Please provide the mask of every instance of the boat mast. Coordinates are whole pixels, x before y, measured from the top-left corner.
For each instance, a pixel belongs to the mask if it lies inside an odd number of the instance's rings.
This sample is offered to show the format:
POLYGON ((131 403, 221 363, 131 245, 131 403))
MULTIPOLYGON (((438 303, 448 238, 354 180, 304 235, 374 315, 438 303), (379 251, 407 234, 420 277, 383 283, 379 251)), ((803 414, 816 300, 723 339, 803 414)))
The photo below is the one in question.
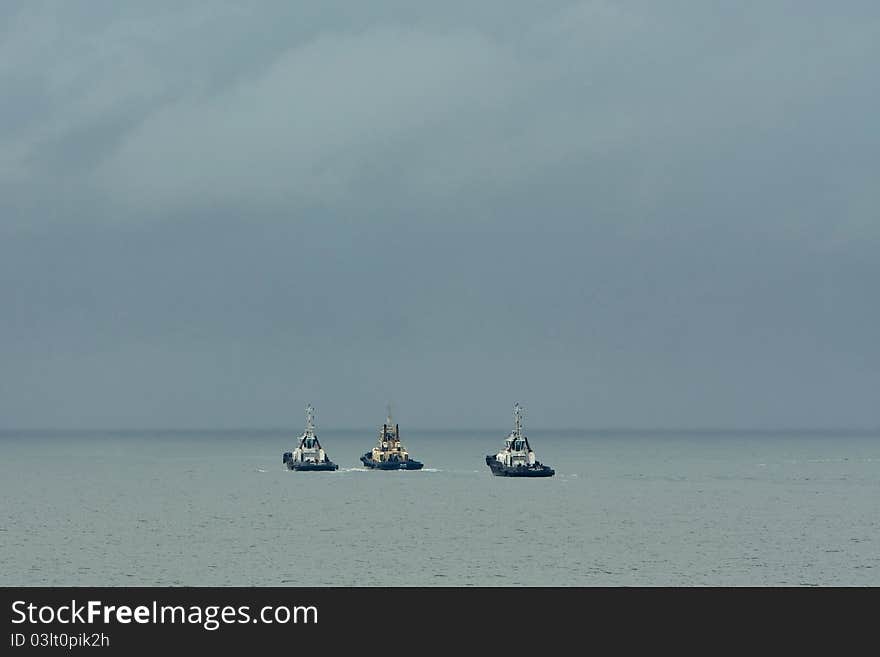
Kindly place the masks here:
POLYGON ((314 437, 315 426, 315 422, 314 420, 315 416, 314 409, 311 404, 308 404, 305 409, 306 415, 306 437, 314 437))
POLYGON ((517 401, 514 406, 515 427, 514 432, 515 436, 518 440, 522 438, 522 423, 523 409, 517 401))
POLYGON ((386 423, 387 431, 392 432, 393 440, 399 441, 399 431, 398 427, 394 423, 392 413, 392 407, 389 401, 386 406, 387 415, 386 419, 386 423))

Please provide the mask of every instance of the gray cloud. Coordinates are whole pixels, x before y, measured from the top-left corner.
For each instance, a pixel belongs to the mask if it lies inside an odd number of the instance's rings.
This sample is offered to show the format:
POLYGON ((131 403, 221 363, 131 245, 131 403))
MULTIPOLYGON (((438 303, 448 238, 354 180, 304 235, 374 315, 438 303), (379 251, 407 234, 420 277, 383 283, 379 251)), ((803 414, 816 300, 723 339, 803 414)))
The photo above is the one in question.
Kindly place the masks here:
POLYGON ((399 403, 401 420, 424 426, 505 424, 515 398, 528 404, 533 424, 549 426, 876 426, 880 355, 876 339, 880 236, 876 76, 880 13, 871 3, 747 3, 726 7, 672 2, 455 3, 420 9, 408 3, 264 3, 253 9, 214 2, 132 8, 96 3, 7 4, 0 37, 0 298, 0 421, 7 426, 229 426, 286 424, 306 400, 318 405, 327 426, 369 426, 389 396, 399 403))

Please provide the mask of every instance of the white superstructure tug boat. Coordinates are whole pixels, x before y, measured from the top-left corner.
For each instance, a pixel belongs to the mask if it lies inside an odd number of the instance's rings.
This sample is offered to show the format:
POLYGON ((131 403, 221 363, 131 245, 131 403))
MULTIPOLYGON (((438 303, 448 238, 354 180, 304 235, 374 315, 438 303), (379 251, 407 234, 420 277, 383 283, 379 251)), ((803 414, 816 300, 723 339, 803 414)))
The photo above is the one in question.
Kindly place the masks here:
POLYGON ((388 405, 386 421, 379 433, 377 444, 372 450, 367 452, 360 457, 361 462, 368 468, 380 470, 419 470, 423 468, 423 463, 411 458, 409 454, 400 441, 399 425, 393 423, 390 405, 388 405))
POLYGON ((494 475, 514 477, 547 477, 552 476, 556 473, 552 468, 537 461, 535 454, 522 430, 523 409, 517 402, 514 406, 514 413, 515 425, 513 431, 507 436, 504 449, 494 455, 486 455, 486 462, 494 475))
POLYGON ((283 457, 283 462, 290 470, 299 471, 334 471, 338 469, 338 465, 329 460, 315 433, 315 415, 313 406, 309 405, 306 408, 306 430, 299 438, 298 446, 291 452, 284 452, 283 457))

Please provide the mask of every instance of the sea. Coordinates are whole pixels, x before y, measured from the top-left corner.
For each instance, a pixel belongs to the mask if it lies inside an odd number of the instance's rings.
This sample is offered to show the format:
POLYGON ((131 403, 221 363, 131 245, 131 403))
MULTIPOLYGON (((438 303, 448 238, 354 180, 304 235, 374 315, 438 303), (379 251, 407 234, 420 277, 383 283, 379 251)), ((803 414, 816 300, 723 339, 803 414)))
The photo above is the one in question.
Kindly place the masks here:
POLYGON ((375 444, 376 430, 317 431, 323 445, 340 470, 327 473, 290 472, 282 464, 282 452, 292 450, 298 430, 170 431, 7 431, 0 433, 0 586, 455 586, 880 586, 880 432, 802 432, 532 430, 527 433, 539 460, 557 469, 552 478, 521 479, 492 476, 484 457, 500 449, 508 431, 419 431, 401 427, 404 446, 426 466, 419 472, 365 471, 358 458, 375 444))

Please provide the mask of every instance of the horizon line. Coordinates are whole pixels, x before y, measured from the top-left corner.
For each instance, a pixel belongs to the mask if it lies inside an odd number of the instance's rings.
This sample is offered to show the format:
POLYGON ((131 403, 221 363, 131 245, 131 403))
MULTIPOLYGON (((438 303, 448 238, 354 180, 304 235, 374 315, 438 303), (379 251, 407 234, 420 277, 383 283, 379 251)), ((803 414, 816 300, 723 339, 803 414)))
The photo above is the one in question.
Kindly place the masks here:
MULTIPOLYGON (((601 433, 762 433, 821 433, 880 434, 880 427, 727 427, 723 426, 669 427, 622 426, 576 427, 551 427, 532 427, 539 431, 601 433)), ((162 432, 197 433, 217 432, 222 433, 247 432, 268 433, 299 431, 298 426, 287 426, 189 427, 85 427, 69 428, 47 427, 0 427, 0 434, 19 433, 73 433, 96 432, 100 433, 119 432, 123 433, 162 432)), ((410 426, 407 431, 439 432, 441 431, 458 433, 470 431, 488 432, 493 431, 508 431, 510 427, 430 427, 410 426)), ((317 432, 326 431, 337 432, 376 431, 374 426, 368 427, 320 427, 317 432)))

